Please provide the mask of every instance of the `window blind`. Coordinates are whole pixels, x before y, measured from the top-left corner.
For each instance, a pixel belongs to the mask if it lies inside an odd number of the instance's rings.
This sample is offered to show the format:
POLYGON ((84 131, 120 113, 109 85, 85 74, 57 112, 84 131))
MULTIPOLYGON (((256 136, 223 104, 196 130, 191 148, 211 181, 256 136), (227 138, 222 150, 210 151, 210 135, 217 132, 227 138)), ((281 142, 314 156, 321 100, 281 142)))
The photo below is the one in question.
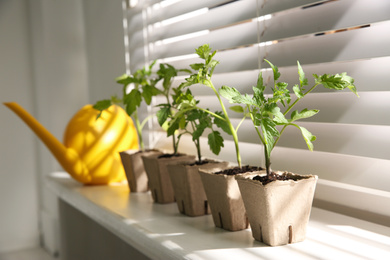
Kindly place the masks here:
MULTIPOLYGON (((346 72, 354 78, 360 99, 348 91, 336 92, 323 88, 318 88, 301 101, 296 109, 320 109, 319 114, 301 123, 317 136, 313 152, 308 151, 305 143, 297 129, 287 128, 272 154, 272 168, 276 170, 287 170, 297 173, 318 175, 320 179, 317 187, 316 196, 317 201, 365 211, 382 216, 390 217, 390 208, 378 205, 390 202, 390 95, 387 78, 390 68, 390 11, 390 1, 376 0, 327 0, 323 1, 303 0, 241 0, 237 1, 215 0, 188 1, 184 0, 146 1, 124 1, 124 7, 128 72, 134 71, 156 59, 173 65, 178 68, 188 68, 189 64, 199 61, 194 53, 195 48, 206 43, 219 53, 214 57, 221 62, 214 71, 213 83, 218 88, 224 85, 235 87, 242 93, 252 93, 251 87, 256 84, 258 72, 262 71, 266 82, 272 83, 271 71, 263 60, 267 59, 278 66, 282 75, 281 80, 292 86, 298 82, 296 62, 299 60, 309 80, 309 85, 313 83, 311 74, 337 73, 346 72)), ((263 151, 249 118, 239 130, 240 151, 244 164, 263 165, 263 151)), ((211 90, 204 86, 195 86, 190 89, 201 101, 200 105, 214 111, 220 109, 211 90)), ((147 132, 152 139, 150 145, 169 149, 169 141, 155 122, 147 132)), ((231 137, 225 135, 225 146, 218 158, 235 162, 235 152, 231 137)), ((190 138, 182 140, 180 150, 189 153, 196 153, 190 138)), ((207 142, 203 139, 203 155, 215 158, 208 150, 207 142)), ((144 116, 154 111, 153 107, 144 107, 144 116)), ((232 110, 230 114, 237 125, 240 120, 232 110)), ((175 82, 177 86, 186 76, 178 76, 175 82)), ((153 104, 158 104, 162 100, 156 97, 153 104)))

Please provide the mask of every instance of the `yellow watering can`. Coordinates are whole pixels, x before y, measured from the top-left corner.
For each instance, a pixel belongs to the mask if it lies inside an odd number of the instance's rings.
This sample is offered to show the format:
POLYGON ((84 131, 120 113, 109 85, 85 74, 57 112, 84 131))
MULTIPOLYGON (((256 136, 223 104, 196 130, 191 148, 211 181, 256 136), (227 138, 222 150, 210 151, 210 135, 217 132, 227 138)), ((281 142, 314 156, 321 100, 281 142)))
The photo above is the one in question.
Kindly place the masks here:
POLYGON ((119 182, 126 179, 125 174, 120 157, 119 152, 131 149, 138 149, 138 140, 135 128, 133 122, 123 109, 115 105, 104 111, 100 117, 96 120, 99 111, 95 110, 90 104, 85 106, 75 114, 68 124, 64 136, 64 145, 57 139, 30 114, 14 101, 10 103, 3 103, 18 115, 35 133, 45 144, 65 170, 76 180, 85 184, 107 184, 113 182, 119 182))

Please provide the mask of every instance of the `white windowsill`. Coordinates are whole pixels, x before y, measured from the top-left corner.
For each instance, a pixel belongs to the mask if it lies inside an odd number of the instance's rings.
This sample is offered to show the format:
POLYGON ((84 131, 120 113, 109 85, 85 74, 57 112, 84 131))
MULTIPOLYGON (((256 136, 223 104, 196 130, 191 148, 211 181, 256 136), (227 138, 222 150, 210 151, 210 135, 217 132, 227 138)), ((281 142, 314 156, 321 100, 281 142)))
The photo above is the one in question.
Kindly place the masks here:
POLYGON ((129 193, 127 184, 121 184, 109 186, 84 186, 71 179, 67 173, 58 172, 48 177, 46 183, 60 198, 88 216, 115 234, 127 243, 149 257, 155 259, 301 259, 390 259, 390 228, 316 208, 313 208, 307 232, 307 239, 303 242, 277 247, 269 247, 253 239, 250 229, 236 232, 231 232, 215 227, 211 215, 198 217, 189 217, 179 214, 176 203, 168 204, 157 204, 153 202, 149 193, 129 193))

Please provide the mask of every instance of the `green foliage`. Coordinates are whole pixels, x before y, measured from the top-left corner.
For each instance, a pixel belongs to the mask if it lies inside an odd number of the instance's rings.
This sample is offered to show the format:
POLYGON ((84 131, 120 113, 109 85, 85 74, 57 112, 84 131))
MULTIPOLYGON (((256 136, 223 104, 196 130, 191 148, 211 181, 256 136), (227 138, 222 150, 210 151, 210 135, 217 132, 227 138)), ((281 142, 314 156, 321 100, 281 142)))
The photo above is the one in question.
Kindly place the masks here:
POLYGON ((224 145, 222 136, 218 131, 213 128, 215 117, 211 114, 207 112, 208 110, 197 107, 199 101, 195 99, 190 90, 191 89, 184 89, 179 87, 177 88, 173 88, 173 92, 172 97, 173 101, 171 105, 162 104, 158 115, 160 125, 167 123, 168 127, 167 132, 168 136, 173 136, 176 132, 179 140, 184 134, 188 134, 192 135, 192 140, 195 144, 198 156, 198 161, 201 161, 201 153, 200 138, 207 129, 212 132, 208 136, 208 142, 210 149, 213 153, 218 155, 221 149, 224 145))
MULTIPOLYGON (((213 117, 213 121, 210 127, 214 125, 220 128, 225 132, 232 136, 235 144, 237 161, 238 164, 241 168, 241 159, 239 151, 237 132, 238 129, 234 128, 231 122, 225 107, 221 99, 220 95, 214 86, 211 79, 214 71, 219 62, 213 59, 217 51, 213 51, 208 44, 204 44, 206 45, 199 46, 195 51, 199 58, 204 61, 201 63, 195 63, 190 65, 192 69, 196 71, 196 73, 191 75, 178 87, 180 88, 184 88, 199 84, 209 87, 213 90, 221 106, 222 112, 216 112, 214 113, 207 110, 202 110, 204 111, 213 117)), ((208 141, 210 148, 213 153, 218 154, 223 146, 223 138, 219 132, 213 130, 208 136, 208 141)), ((194 109, 198 109, 195 105, 190 106, 194 109)), ((240 108, 232 108, 233 110, 240 108)))
POLYGON ((133 117, 134 119, 140 144, 142 150, 144 149, 144 145, 142 137, 142 129, 145 123, 145 122, 140 123, 138 116, 138 109, 144 101, 148 105, 150 105, 153 96, 156 96, 162 92, 156 88, 156 84, 162 79, 153 74, 152 69, 156 62, 157 61, 153 61, 150 65, 138 70, 134 73, 132 75, 124 74, 116 78, 116 82, 122 85, 123 87, 122 91, 123 95, 122 99, 117 98, 119 97, 114 96, 109 99, 98 101, 96 103, 93 107, 101 112, 97 116, 98 119, 103 111, 109 107, 113 104, 119 104, 123 105, 128 115, 133 117), (133 87, 128 94, 128 91, 129 86, 133 87))
POLYGON ((157 72, 158 77, 159 75, 159 80, 162 80, 162 90, 159 92, 166 98, 166 102, 158 105, 160 108, 156 114, 159 125, 163 127, 168 125, 167 132, 167 136, 172 136, 172 140, 173 148, 175 154, 177 153, 181 135, 178 136, 177 141, 175 134, 178 129, 184 129, 186 125, 186 119, 183 114, 184 109, 179 113, 177 113, 178 109, 179 111, 178 104, 182 104, 183 108, 190 101, 191 97, 193 98, 191 93, 182 93, 180 88, 172 89, 172 84, 175 77, 181 72, 187 73, 191 73, 191 71, 187 69, 177 69, 173 66, 169 64, 160 64, 159 70, 157 72))
POLYGON ((310 110, 305 108, 301 111, 291 111, 290 118, 285 118, 288 114, 297 103, 299 101, 319 85, 323 85, 326 88, 337 90, 349 89, 355 94, 357 94, 353 79, 345 73, 333 75, 326 74, 319 76, 314 73, 315 85, 306 91, 304 87, 308 85, 308 81, 302 68, 299 62, 297 63, 298 67, 299 83, 293 86, 293 91, 296 97, 293 104, 291 98, 287 83, 277 81, 280 77, 280 73, 277 66, 266 60, 272 69, 274 82, 272 89, 273 95, 269 97, 265 96, 264 92, 266 88, 263 83, 262 73, 259 74, 256 87, 253 87, 253 97, 246 94, 241 94, 236 88, 224 86, 220 89, 219 93, 231 103, 236 105, 230 108, 235 112, 242 113, 244 117, 250 117, 257 132, 261 142, 264 146, 266 160, 267 173, 270 174, 270 157, 273 149, 287 126, 294 126, 299 129, 306 143, 309 150, 313 150, 313 142, 317 138, 305 128, 298 125, 294 122, 303 119, 309 118, 320 112, 315 109, 310 110), (276 127, 278 125, 283 126, 280 132, 276 127), (286 108, 283 113, 281 108, 286 108))
POLYGON ((107 99, 99 101, 97 103, 93 105, 93 108, 100 111, 99 112, 99 113, 96 118, 97 119, 99 118, 104 110, 109 108, 112 104, 111 100, 107 99))

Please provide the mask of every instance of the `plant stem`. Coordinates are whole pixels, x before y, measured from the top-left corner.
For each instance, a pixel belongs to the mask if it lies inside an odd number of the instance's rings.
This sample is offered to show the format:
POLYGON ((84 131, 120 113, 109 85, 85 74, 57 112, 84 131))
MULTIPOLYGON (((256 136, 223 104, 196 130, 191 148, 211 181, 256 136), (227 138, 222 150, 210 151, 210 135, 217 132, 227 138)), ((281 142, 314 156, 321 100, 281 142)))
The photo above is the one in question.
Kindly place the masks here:
POLYGON ((244 116, 239 123, 236 128, 235 131, 238 132, 238 130, 241 125, 244 121, 246 117, 247 116, 244 116))
MULTIPOLYGON (((267 176, 270 176, 271 172, 270 163, 271 165, 270 159, 270 155, 269 157, 268 151, 267 144, 266 146, 265 140, 262 136, 260 131, 259 131, 258 127, 255 127, 255 129, 264 147, 264 152, 265 160, 266 170, 267 176)), ((250 112, 249 115, 250 113, 251 119, 254 122, 253 114, 252 111, 250 111, 250 106, 249 105, 247 106, 250 112)))
POLYGON ((200 144, 200 140, 198 139, 195 141, 194 142, 197 150, 198 162, 201 163, 201 155, 200 144))
POLYGON ((270 164, 271 166, 270 156, 268 156, 268 150, 266 145, 264 145, 265 161, 266 168, 266 172, 268 177, 271 175, 271 171, 270 164))
POLYGON ((226 121, 226 119, 220 116, 219 115, 212 112, 206 109, 204 109, 196 106, 193 108, 198 109, 210 114, 211 115, 222 120, 226 121))
POLYGON ((147 121, 153 117, 154 117, 154 113, 153 115, 150 115, 144 119, 141 123, 140 127, 142 128, 140 129, 143 129, 147 121))
MULTIPOLYGON (((200 138, 193 140, 196 147, 198 158, 198 162, 201 163, 201 153, 200 142, 200 138)), ((195 126, 195 123, 193 122, 191 122, 191 126, 193 130, 194 132, 196 128, 195 126)), ((187 132, 187 133, 192 134, 194 133, 187 132)))
POLYGON ((319 84, 320 83, 316 83, 314 86, 305 93, 303 95, 301 98, 297 98, 288 108, 283 114, 285 115, 295 106, 297 102, 305 96, 316 88, 319 84))
POLYGON ((138 136, 140 146, 140 150, 143 151, 144 151, 144 144, 142 134, 142 128, 139 120, 138 113, 138 109, 136 108, 135 112, 133 114, 134 120, 136 125, 136 129, 138 136))
POLYGON ((222 109, 225 116, 225 119, 229 126, 229 128, 233 137, 234 142, 235 146, 237 163, 240 168, 242 167, 241 162, 241 156, 240 156, 238 140, 237 133, 232 124, 229 118, 228 114, 224 105, 221 99, 219 94, 215 88, 213 84, 210 80, 208 80, 210 84, 211 87, 216 95, 218 99, 222 109))

